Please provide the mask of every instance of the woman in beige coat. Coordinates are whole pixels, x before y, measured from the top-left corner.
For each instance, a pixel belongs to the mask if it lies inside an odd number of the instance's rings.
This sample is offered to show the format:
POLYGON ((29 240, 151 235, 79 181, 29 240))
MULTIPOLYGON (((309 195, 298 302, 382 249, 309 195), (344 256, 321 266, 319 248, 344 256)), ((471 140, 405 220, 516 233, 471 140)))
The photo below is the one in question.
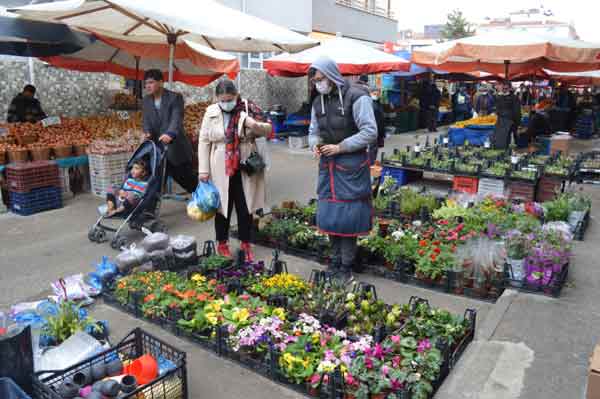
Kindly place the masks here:
POLYGON ((223 80, 216 87, 217 103, 208 107, 204 116, 199 135, 199 179, 203 181, 212 180, 220 194, 221 206, 215 218, 216 239, 218 243, 217 250, 220 255, 231 257, 231 252, 228 244, 230 223, 232 211, 235 205, 238 222, 238 231, 242 249, 246 254, 246 260, 252 262, 254 257, 249 241, 252 222, 251 214, 264 207, 266 195, 264 170, 250 175, 240 166, 256 148, 255 138, 269 135, 272 129, 271 124, 263 122, 262 111, 253 103, 240 98, 236 87, 231 80, 223 80))

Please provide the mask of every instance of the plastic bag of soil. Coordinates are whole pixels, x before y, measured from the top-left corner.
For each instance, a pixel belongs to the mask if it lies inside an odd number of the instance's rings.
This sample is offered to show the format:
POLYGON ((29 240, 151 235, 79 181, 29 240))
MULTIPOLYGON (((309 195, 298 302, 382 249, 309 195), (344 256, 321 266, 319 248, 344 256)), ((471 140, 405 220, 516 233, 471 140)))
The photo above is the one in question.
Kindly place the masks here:
POLYGON ((166 233, 157 232, 146 236, 142 242, 141 245, 144 250, 149 253, 159 250, 166 250, 169 246, 169 237, 166 233))

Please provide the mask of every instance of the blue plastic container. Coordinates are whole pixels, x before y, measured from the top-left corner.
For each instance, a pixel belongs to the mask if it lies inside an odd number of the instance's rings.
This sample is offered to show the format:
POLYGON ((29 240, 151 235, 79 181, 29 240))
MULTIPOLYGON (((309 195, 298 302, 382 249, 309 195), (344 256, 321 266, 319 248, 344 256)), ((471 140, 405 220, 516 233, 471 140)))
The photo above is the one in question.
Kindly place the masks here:
POLYGON ((51 188, 43 188, 35 189, 27 193, 22 193, 10 192, 9 198, 11 211, 14 213, 25 216, 31 215, 36 213, 53 209, 57 209, 62 207, 62 188, 49 187, 51 188))
POLYGON ((382 171, 380 184, 382 184, 386 176, 390 176, 397 182, 396 187, 402 186, 407 184, 407 180, 408 180, 406 171, 404 169, 387 166, 384 166, 382 171))
POLYGON ((5 399, 31 399, 31 397, 24 392, 12 379, 8 378, 0 378, 0 398, 5 399))
POLYGON ((452 146, 460 146, 464 144, 465 138, 465 130, 467 129, 459 128, 450 128, 448 131, 449 145, 452 146))
POLYGON ((536 143, 538 147, 538 152, 542 155, 550 155, 551 143, 551 137, 540 136, 536 138, 536 143))

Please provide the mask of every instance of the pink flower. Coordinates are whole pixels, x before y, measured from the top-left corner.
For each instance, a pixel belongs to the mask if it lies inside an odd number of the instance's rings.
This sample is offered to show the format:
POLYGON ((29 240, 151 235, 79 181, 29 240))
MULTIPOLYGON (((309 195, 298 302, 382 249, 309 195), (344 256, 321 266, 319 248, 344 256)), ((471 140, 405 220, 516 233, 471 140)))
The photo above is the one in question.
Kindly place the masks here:
POLYGON ((428 340, 430 339, 424 339, 418 343, 417 352, 421 353, 427 350, 431 349, 432 346, 430 341, 428 340))
POLYGON ((394 335, 390 337, 391 341, 395 344, 399 344, 400 342, 400 336, 396 335, 394 335))
POLYGON ((389 367, 387 365, 383 365, 381 368, 381 371, 383 376, 387 376, 389 372, 389 367))
POLYGON ((370 370, 371 369, 373 368, 373 363, 372 359, 368 358, 366 358, 365 361, 365 367, 370 370))
POLYGON ((400 356, 394 356, 392 360, 392 366, 395 368, 399 368, 400 366, 401 359, 400 356))
POLYGON ((345 379, 346 384, 352 386, 356 384, 356 381, 352 375, 353 374, 347 373, 345 379))
POLYGON ((321 378, 319 374, 316 373, 311 376, 310 381, 311 384, 314 385, 319 383, 321 378))
POLYGON ((324 357, 326 361, 332 361, 336 359, 335 352, 334 354, 333 350, 326 350, 325 353, 325 357, 324 357))
POLYGON ((402 389, 403 387, 403 383, 397 380, 391 380, 391 387, 392 391, 398 391, 402 389))
POLYGON ((382 347, 379 343, 377 344, 376 344, 374 352, 374 357, 378 358, 379 360, 383 360, 384 356, 384 352, 382 347))

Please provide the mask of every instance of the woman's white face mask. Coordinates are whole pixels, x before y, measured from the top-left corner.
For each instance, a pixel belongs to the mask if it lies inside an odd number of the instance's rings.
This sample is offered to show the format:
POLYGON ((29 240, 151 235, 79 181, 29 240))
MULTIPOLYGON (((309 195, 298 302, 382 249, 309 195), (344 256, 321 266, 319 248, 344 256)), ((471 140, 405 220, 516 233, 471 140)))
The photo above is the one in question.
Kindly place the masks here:
POLYGON ((225 112, 230 112, 234 109, 236 105, 236 101, 234 100, 230 101, 219 101, 219 105, 221 109, 225 112))
POLYGON ((315 83, 316 90, 321 94, 329 94, 331 91, 331 86, 328 80, 327 79, 323 79, 315 83))

